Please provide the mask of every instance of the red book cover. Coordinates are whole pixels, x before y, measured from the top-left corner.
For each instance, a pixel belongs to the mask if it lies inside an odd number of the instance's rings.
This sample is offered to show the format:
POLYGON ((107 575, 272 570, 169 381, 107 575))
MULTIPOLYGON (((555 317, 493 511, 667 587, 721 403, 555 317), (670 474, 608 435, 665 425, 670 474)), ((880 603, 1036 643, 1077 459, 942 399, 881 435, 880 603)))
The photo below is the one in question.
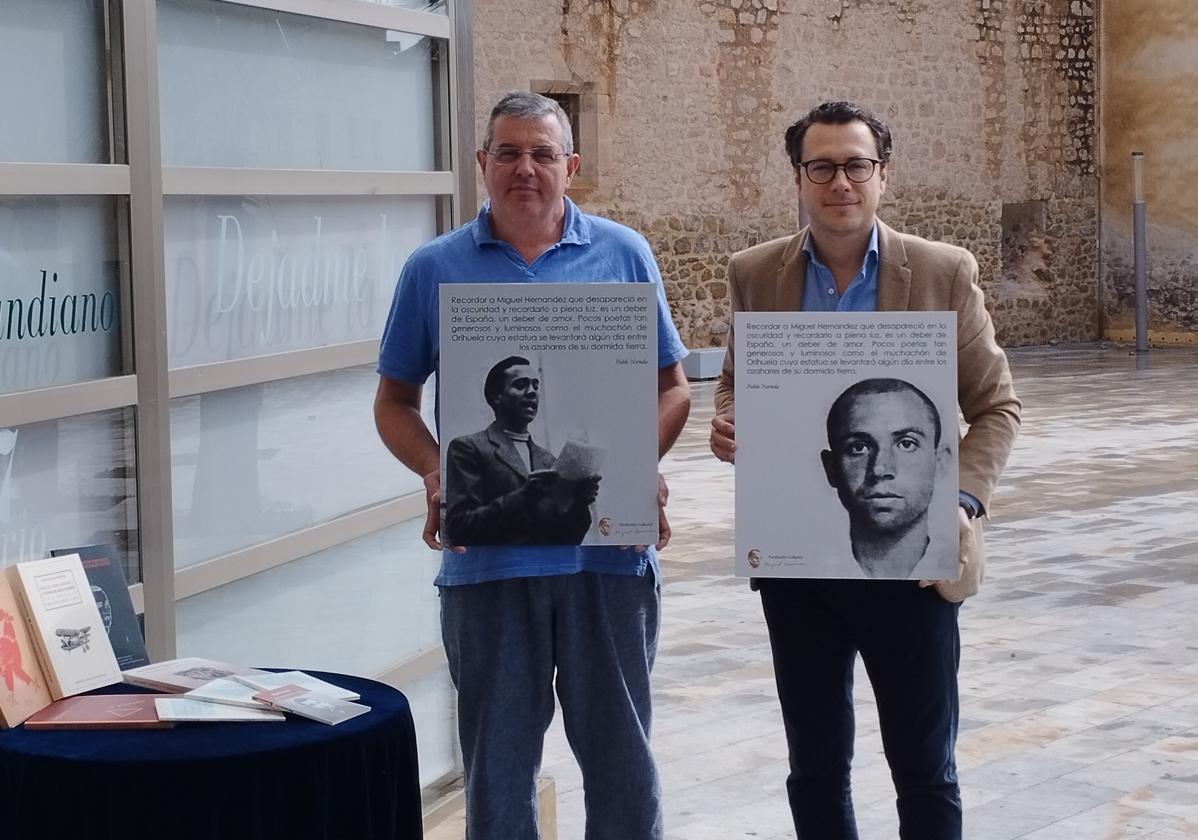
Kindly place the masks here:
POLYGON ((34 645, 6 574, 0 573, 0 729, 15 726, 51 703, 52 697, 36 655, 34 645))
POLYGON ((155 695, 136 695, 123 694, 69 697, 55 702, 26 720, 24 725, 28 729, 119 729, 171 728, 173 724, 159 719, 155 707, 155 695))

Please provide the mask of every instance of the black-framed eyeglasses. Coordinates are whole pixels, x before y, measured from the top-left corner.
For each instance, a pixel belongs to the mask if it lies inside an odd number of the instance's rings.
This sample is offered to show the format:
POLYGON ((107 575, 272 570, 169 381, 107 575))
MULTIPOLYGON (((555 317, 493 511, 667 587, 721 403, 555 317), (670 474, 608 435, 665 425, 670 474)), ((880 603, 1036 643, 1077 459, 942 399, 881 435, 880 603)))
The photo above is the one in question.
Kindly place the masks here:
POLYGON ((805 170, 808 179, 815 184, 827 184, 834 179, 838 170, 843 170, 848 180, 854 183, 862 183, 870 180, 881 161, 862 157, 856 157, 839 164, 826 160, 819 159, 803 162, 798 165, 805 170))
POLYGON ((558 159, 570 157, 568 153, 558 151, 549 147, 539 147, 525 150, 507 147, 502 147, 496 151, 484 150, 487 155, 492 158, 500 165, 513 165, 522 159, 524 155, 529 155, 535 165, 548 166, 555 164, 558 159))

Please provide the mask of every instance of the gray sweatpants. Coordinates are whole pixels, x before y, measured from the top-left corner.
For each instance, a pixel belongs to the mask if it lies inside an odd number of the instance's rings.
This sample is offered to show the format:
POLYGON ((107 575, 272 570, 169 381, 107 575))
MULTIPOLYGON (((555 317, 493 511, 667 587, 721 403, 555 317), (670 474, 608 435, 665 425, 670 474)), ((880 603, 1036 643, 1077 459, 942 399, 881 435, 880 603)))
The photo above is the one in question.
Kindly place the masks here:
POLYGON ((587 573, 514 579, 441 588, 441 622, 450 673, 458 692, 459 731, 465 767, 468 840, 537 840, 535 782, 541 763, 544 735, 554 715, 554 684, 560 700, 567 738, 582 771, 586 811, 586 840, 660 840, 663 835, 659 782, 649 743, 651 716, 650 672, 655 658, 659 630, 660 590, 651 571, 643 577, 587 573))

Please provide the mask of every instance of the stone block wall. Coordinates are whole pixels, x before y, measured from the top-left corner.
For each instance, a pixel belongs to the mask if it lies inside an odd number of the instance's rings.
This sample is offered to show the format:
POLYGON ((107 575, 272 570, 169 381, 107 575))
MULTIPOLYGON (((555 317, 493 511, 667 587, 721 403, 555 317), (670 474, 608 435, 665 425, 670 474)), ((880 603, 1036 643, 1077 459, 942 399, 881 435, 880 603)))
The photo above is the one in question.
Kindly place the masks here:
POLYGON ((786 126, 820 100, 852 99, 880 113, 895 133, 895 152, 880 216, 896 228, 966 246, 974 252, 999 334, 1008 345, 1098 337, 1096 231, 1094 9, 1082 0, 508 0, 475 0, 475 83, 478 123, 502 91, 554 79, 587 89, 594 104, 594 136, 581 138, 580 153, 597 161, 576 198, 588 210, 613 217, 643 231, 656 251, 679 328, 689 347, 721 345, 729 317, 725 271, 728 256, 741 248, 796 231, 799 215, 793 175, 781 142, 786 126))
POLYGON ((1101 205, 1102 291, 1107 337, 1129 342, 1134 340, 1134 284, 1132 226, 1131 152, 1144 152, 1144 193, 1148 225, 1149 340, 1154 345, 1198 344, 1198 159, 1195 155, 1194 115, 1198 113, 1198 6, 1191 0, 1155 0, 1148 14, 1144 4, 1125 0, 1105 0, 1102 13, 1103 192, 1101 205))

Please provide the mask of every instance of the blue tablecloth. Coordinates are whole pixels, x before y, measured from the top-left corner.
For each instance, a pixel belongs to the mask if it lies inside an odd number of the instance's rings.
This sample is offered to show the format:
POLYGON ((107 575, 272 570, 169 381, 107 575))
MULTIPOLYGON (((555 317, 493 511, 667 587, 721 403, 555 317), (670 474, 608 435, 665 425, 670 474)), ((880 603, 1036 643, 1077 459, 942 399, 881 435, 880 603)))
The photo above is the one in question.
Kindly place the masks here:
MULTIPOLYGON (((233 840, 237 838, 305 840, 418 840, 422 835, 420 790, 414 725, 406 698, 390 686, 346 675, 309 672, 359 693, 372 712, 333 726, 288 716, 287 722, 219 724, 181 723, 168 730, 94 730, 26 731, 23 726, 0 733, 0 839, 5 840, 134 840, 233 840)), ((143 690, 120 684, 93 693, 137 693, 143 690)))

